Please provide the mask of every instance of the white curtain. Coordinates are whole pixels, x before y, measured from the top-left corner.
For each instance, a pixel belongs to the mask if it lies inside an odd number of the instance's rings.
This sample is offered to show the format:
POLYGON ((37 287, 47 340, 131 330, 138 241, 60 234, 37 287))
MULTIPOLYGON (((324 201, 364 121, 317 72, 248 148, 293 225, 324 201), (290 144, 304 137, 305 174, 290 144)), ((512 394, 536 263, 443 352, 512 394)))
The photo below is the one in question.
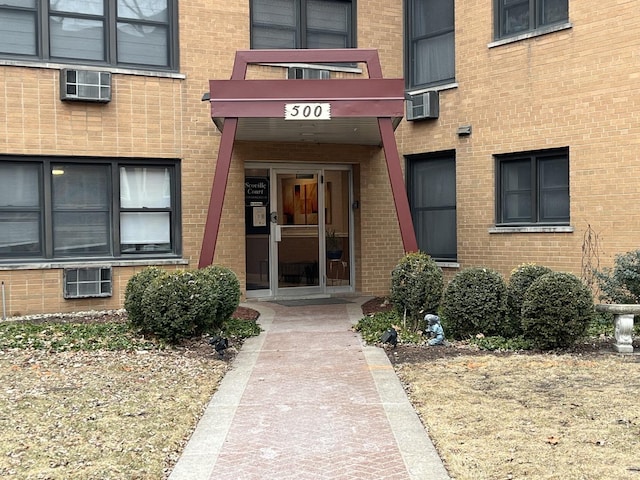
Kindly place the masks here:
POLYGON ((120 170, 120 194, 121 208, 169 208, 171 205, 171 181, 170 173, 168 168, 151 168, 143 167, 139 168, 131 167, 122 167, 120 170))

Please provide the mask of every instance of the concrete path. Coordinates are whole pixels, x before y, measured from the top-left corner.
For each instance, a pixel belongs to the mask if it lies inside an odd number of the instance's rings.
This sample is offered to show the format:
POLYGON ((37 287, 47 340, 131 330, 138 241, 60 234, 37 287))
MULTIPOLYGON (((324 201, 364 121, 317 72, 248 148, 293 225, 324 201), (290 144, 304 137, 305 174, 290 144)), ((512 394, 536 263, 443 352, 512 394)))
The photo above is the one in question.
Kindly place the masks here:
POLYGON ((351 327, 362 316, 360 306, 365 299, 349 298, 346 303, 317 305, 285 306, 273 303, 255 302, 245 305, 260 311, 259 323, 264 332, 246 341, 211 401, 171 475, 169 480, 202 480, 225 479, 244 480, 331 479, 448 480, 447 473, 382 349, 365 345, 351 327))

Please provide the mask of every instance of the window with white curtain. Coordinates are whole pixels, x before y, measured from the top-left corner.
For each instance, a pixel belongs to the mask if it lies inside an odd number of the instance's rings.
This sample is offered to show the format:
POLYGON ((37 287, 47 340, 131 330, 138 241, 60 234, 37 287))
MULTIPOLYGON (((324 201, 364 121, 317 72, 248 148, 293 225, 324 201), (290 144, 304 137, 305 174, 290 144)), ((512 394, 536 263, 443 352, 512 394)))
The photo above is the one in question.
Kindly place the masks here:
POLYGON ((455 151, 428 154, 412 155, 407 157, 407 187, 411 212, 419 248, 420 250, 441 261, 455 261, 457 256, 456 184, 455 151))
POLYGON ((0 57, 20 57, 49 61, 63 60, 76 63, 118 65, 177 70, 177 0, 40 0, 1 0, 0 5, 0 57))
POLYGON ((171 251, 171 177, 169 168, 145 167, 120 167, 120 243, 123 252, 171 251))
POLYGON ((406 17, 405 21, 406 41, 406 76, 408 88, 413 88, 453 82, 455 78, 455 41, 454 0, 406 0, 406 17))
POLYGON ((336 48, 350 48, 355 46, 355 31, 354 6, 355 0, 251 0, 251 44, 253 49, 280 49, 303 48, 323 49, 336 48))
POLYGON ((154 163, 112 159, 44 158, 33 157, 25 160, 0 155, 0 260, 63 258, 115 258, 136 255, 178 255, 180 251, 179 166, 176 160, 159 160, 154 163))

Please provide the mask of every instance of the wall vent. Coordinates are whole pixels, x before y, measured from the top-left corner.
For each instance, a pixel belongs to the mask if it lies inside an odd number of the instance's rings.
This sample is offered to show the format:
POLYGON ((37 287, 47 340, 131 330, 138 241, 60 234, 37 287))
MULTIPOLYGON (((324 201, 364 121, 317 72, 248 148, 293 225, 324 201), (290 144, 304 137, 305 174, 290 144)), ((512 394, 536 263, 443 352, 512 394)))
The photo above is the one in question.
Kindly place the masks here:
POLYGON ((111 101, 111 72, 70 69, 62 69, 60 72, 60 84, 61 100, 66 101, 72 101, 95 102, 106 103, 111 101))
POLYGON ((422 93, 409 96, 406 103, 407 117, 407 121, 414 121, 426 119, 435 119, 439 117, 439 95, 437 91, 428 91, 422 93))
POLYGON ((288 79, 330 79, 330 72, 327 70, 307 68, 295 67, 289 67, 288 72, 288 79))
POLYGON ((111 267, 84 267, 82 268, 65 268, 63 281, 64 285, 64 298, 108 297, 112 296, 112 271, 111 267))

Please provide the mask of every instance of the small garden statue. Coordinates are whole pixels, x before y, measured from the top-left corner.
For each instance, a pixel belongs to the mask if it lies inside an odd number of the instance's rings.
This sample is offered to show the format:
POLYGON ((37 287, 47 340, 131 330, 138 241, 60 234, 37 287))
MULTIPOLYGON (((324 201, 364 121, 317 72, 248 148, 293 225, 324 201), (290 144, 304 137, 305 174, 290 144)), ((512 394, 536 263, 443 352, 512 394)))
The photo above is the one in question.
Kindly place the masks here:
POLYGON ((440 318, 436 315, 431 314, 427 314, 424 319, 427 323, 426 334, 429 335, 430 339, 427 343, 431 346, 438 345, 444 345, 445 343, 444 331, 440 323, 440 318))

